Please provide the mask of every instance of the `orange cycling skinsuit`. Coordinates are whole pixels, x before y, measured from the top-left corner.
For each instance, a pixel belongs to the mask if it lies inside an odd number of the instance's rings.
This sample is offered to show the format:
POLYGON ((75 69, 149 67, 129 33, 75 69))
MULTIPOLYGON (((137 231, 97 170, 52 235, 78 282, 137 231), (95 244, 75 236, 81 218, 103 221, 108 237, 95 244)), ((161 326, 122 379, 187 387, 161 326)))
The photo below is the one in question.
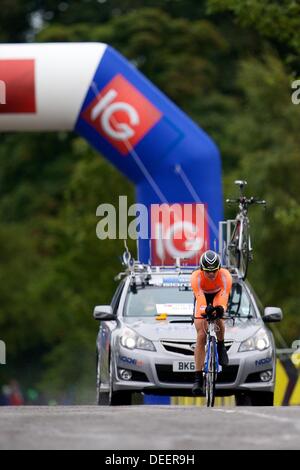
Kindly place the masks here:
POLYGON ((209 280, 201 269, 193 272, 191 279, 191 285, 196 299, 195 312, 195 319, 203 319, 202 315, 205 314, 206 307, 210 303, 214 306, 222 306, 226 312, 229 297, 232 285, 232 277, 228 269, 220 268, 214 280, 209 280))

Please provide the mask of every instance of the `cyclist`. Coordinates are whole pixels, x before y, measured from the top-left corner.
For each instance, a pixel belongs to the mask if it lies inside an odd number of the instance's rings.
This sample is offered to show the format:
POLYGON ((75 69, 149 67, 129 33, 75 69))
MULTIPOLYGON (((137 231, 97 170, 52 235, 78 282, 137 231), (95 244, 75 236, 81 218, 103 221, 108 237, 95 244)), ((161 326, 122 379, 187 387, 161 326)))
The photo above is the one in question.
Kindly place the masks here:
POLYGON ((218 327, 217 336, 218 341, 217 345, 220 365, 224 366, 228 365, 228 357, 224 342, 225 326, 222 317, 227 308, 228 300, 232 285, 232 277, 229 271, 221 267, 220 257, 214 251, 208 250, 202 254, 200 261, 200 268, 192 273, 191 280, 191 284, 195 297, 194 322, 197 333, 197 342, 195 350, 195 381, 192 391, 194 395, 202 394, 203 378, 202 370, 204 366, 207 323, 205 317, 215 315, 218 319, 216 323, 218 327))

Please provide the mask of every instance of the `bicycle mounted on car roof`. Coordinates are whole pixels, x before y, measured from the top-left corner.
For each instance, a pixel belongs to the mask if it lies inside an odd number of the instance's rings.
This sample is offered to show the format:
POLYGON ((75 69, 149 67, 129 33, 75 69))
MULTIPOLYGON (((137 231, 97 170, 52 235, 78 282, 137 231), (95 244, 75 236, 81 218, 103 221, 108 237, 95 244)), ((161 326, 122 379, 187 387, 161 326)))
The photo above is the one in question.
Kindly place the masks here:
POLYGON ((240 180, 236 180, 235 184, 239 186, 240 192, 240 197, 233 199, 228 199, 225 201, 229 204, 238 204, 238 212, 235 219, 224 222, 229 227, 233 225, 233 229, 229 236, 227 235, 227 244, 225 251, 226 264, 230 267, 236 268, 241 278, 245 280, 247 275, 249 262, 253 259, 253 252, 250 234, 250 223, 248 215, 249 206, 256 204, 266 206, 266 201, 253 197, 247 198, 244 194, 244 188, 247 184, 247 181, 240 180))

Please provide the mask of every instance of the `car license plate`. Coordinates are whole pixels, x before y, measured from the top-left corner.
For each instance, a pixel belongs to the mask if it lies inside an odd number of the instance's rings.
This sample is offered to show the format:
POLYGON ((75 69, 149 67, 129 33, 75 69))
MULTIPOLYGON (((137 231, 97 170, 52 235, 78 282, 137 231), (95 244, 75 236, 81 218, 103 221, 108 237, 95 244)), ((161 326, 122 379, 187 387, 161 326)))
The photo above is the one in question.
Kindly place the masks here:
POLYGON ((194 372, 195 370, 195 362, 193 361, 176 361, 174 362, 173 363, 173 372, 194 372))

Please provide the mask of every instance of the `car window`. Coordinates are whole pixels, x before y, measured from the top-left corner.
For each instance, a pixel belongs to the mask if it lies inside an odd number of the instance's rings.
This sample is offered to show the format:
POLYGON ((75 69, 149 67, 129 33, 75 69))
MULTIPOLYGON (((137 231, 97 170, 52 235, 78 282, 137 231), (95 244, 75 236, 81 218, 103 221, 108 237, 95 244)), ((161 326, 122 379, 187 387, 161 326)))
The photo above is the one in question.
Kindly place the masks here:
POLYGON ((124 281, 122 281, 117 288, 115 293, 113 297, 111 302, 111 306, 113 310, 113 313, 116 314, 120 301, 123 290, 125 284, 124 281))
POLYGON ((176 287, 158 287, 146 286, 148 287, 136 289, 138 293, 128 292, 124 316, 144 316, 151 317, 163 313, 164 309, 169 312, 174 311, 175 315, 177 309, 182 311, 177 313, 182 313, 192 311, 194 299, 192 291, 181 291, 176 287))
POLYGON ((250 283, 247 280, 246 282, 247 286, 256 303, 257 307, 259 310, 261 315, 263 316, 264 312, 264 307, 262 303, 257 294, 250 283))
POLYGON ((255 312, 249 296, 245 288, 239 283, 234 283, 231 292, 228 305, 228 313, 232 315, 248 316, 249 315, 255 316, 255 312))

